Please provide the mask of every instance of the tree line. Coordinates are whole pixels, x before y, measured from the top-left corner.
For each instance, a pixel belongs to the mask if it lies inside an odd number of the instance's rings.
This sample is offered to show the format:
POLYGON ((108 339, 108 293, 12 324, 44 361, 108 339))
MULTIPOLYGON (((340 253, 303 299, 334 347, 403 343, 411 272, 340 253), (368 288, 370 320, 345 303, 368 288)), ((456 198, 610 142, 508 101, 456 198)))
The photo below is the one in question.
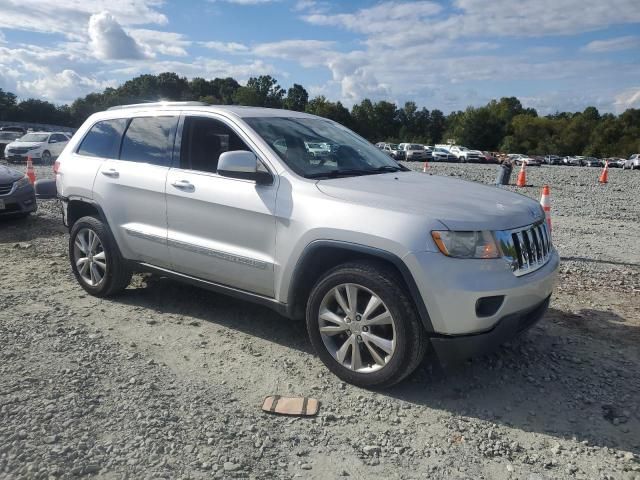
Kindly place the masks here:
POLYGON ((640 151, 640 109, 629 109, 619 115, 608 113, 601 114, 595 107, 588 107, 582 112, 561 112, 540 117, 534 108, 525 108, 516 97, 504 97, 480 107, 472 107, 446 115, 438 109, 418 108, 415 102, 406 102, 402 107, 384 100, 376 102, 366 99, 348 109, 340 101, 332 102, 322 95, 310 99, 307 90, 298 83, 287 89, 282 88, 276 79, 268 75, 249 78, 247 85, 241 85, 233 78, 217 78, 210 80, 196 77, 190 80, 175 73, 168 72, 155 75, 141 75, 125 82, 117 88, 106 88, 102 93, 92 93, 77 99, 67 106, 31 98, 18 102, 15 94, 0 89, 0 120, 55 124, 78 128, 90 114, 117 105, 162 100, 187 101, 197 100, 213 104, 232 104, 278 108, 302 111, 332 119, 345 125, 371 141, 406 142, 429 144, 444 143, 450 140, 475 149, 533 154, 584 155, 601 157, 618 156, 626 157, 640 151))

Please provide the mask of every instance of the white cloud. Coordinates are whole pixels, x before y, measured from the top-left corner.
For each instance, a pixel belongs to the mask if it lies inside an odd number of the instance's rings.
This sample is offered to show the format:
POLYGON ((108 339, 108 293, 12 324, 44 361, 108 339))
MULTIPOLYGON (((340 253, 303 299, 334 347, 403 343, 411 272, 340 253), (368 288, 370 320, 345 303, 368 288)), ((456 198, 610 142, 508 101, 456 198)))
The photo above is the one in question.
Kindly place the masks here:
POLYGON ((2 0, 0 8, 0 28, 49 33, 58 33, 74 39, 85 37, 87 21, 92 14, 108 10, 122 26, 153 24, 163 25, 168 22, 167 17, 156 9, 163 3, 158 0, 59 0, 53 1, 31 0, 2 0))
POLYGON ((189 56, 186 48, 193 43, 186 39, 184 35, 178 33, 155 30, 143 29, 133 29, 129 31, 130 36, 147 51, 152 53, 153 55, 158 54, 170 56, 189 56))
POLYGON ((613 38, 605 40, 598 40, 589 42, 584 48, 585 51, 595 53, 618 51, 636 48, 640 48, 640 37, 636 36, 624 36, 622 37, 613 38))
POLYGON ((144 52, 142 47, 128 34, 123 29, 117 21, 110 13, 105 11, 91 16, 89 20, 88 33, 91 40, 91 46, 96 57, 105 60, 141 59, 150 55, 144 52))
POLYGON ((305 67, 310 67, 322 65, 327 63, 330 57, 336 54, 331 50, 336 43, 332 41, 304 40, 283 40, 285 41, 263 43, 256 45, 253 49, 253 53, 258 56, 276 58, 296 61, 305 67))
POLYGON ((628 89, 616 95, 614 101, 614 106, 617 112, 620 113, 627 109, 632 108, 640 108, 640 86, 628 89))
POLYGON ((208 0, 212 3, 218 2, 222 2, 241 5, 256 5, 276 2, 281 0, 208 0))
POLYGON ((209 42, 200 42, 200 46, 224 53, 245 53, 250 49, 245 45, 240 43, 232 42, 207 41, 209 42))
POLYGON ((43 97, 48 100, 56 102, 70 102, 79 97, 94 91, 102 90, 112 82, 101 82, 92 78, 81 76, 73 70, 64 70, 57 74, 45 76, 32 81, 19 81, 17 85, 19 94, 24 97, 33 96, 37 98, 43 97))

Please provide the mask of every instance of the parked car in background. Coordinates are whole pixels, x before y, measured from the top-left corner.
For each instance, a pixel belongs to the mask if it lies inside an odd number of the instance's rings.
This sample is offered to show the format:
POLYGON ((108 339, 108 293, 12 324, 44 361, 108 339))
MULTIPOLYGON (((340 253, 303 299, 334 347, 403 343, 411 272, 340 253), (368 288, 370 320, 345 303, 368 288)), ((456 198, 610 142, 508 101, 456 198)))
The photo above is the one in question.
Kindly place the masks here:
POLYGON ((629 169, 633 170, 636 169, 640 169, 640 154, 638 153, 631 155, 625 162, 623 166, 623 169, 629 169))
POLYGON ((399 149, 404 150, 405 154, 405 159, 408 161, 423 161, 427 160, 429 156, 425 150, 423 145, 419 144, 403 143, 399 145, 399 149))
POLYGON ((493 152, 483 151, 481 156, 480 159, 481 163, 495 164, 499 163, 497 156, 492 153, 493 152))
POLYGON ((0 165, 0 217, 11 216, 26 216, 37 209, 36 197, 34 189, 27 176, 23 173, 6 166, 0 165))
POLYGON ((305 321, 311 344, 324 364, 341 379, 362 387, 388 387, 408 377, 419 365, 428 350, 448 364, 481 354, 529 329, 546 314, 561 262, 539 202, 523 195, 450 177, 420 174, 398 164, 354 132, 330 120, 299 112, 261 108, 165 102, 115 108, 89 116, 59 159, 56 180, 65 225, 69 226, 69 266, 80 287, 92 296, 107 297, 123 292, 135 271, 153 272, 269 307, 290 318, 305 321), (303 143, 330 143, 332 155, 321 163, 307 154, 303 143))
POLYGON ((482 152, 475 150, 471 150, 465 147, 456 145, 441 144, 435 146, 441 148, 442 148, 450 152, 455 155, 460 162, 476 163, 479 162, 482 154, 482 152))
POLYGON ((397 144, 386 143, 382 149, 386 154, 390 156, 397 161, 404 160, 406 159, 406 152, 399 149, 397 144))
POLYGON ((578 156, 568 156, 563 158, 563 164, 567 166, 583 166, 583 159, 586 157, 578 156))
POLYGON ((458 157, 449 151, 439 147, 435 147, 431 152, 432 156, 432 161, 437 162, 459 162, 458 157))
POLYGON ((564 162, 562 162, 562 158, 556 155, 548 155, 544 156, 544 163, 548 164, 549 165, 560 165, 564 162))
POLYGON ((20 132, 8 131, 0 131, 0 158, 4 158, 6 146, 24 135, 20 132))
POLYGON ((0 127, 0 132, 10 132, 19 134, 19 136, 21 136, 29 132, 23 127, 17 126, 2 126, 4 127, 0 127))
POLYGON ((594 167, 603 167, 604 163, 599 159, 592 157, 586 157, 582 160, 582 164, 583 166, 594 167))
POLYGON ((5 157, 10 163, 26 162, 28 156, 35 162, 39 162, 43 164, 50 164, 54 158, 57 158, 67 144, 70 139, 69 135, 62 132, 30 132, 9 144, 5 148, 5 157))
POLYGON ((508 156, 515 164, 519 166, 523 164, 527 166, 541 166, 541 162, 539 159, 522 154, 509 154, 508 156))
POLYGON ((612 168, 623 168, 626 160, 621 158, 615 157, 609 157, 611 158, 606 158, 602 161, 607 162, 609 167, 612 168))

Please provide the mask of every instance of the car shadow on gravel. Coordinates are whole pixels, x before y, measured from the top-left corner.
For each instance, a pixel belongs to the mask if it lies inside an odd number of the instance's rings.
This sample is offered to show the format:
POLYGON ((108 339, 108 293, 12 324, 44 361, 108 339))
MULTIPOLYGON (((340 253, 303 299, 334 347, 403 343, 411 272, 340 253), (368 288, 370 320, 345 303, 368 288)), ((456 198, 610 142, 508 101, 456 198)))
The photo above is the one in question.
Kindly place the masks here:
POLYGON ((636 262, 624 262, 608 260, 604 260, 600 259, 583 257, 568 256, 566 257, 562 257, 561 261, 573 261, 590 263, 594 263, 608 265, 620 266, 633 267, 640 267, 640 263, 636 262))
POLYGON ((0 218, 0 244, 20 242, 28 242, 40 238, 45 238, 64 234, 68 231, 60 219, 42 215, 37 213, 21 218, 10 217, 0 218))
MULTIPOLYGON (((625 417, 624 402, 637 397, 634 383, 610 365, 628 361, 620 357, 615 349, 607 347, 605 365, 600 366, 602 354, 588 347, 590 336, 566 335, 549 330, 553 328, 576 328, 570 324, 576 320, 567 312, 550 309, 544 325, 534 327, 531 332, 501 347, 495 353, 468 361, 451 369, 441 370, 435 358, 428 356, 416 373, 403 383, 377 394, 428 408, 438 409, 456 415, 564 438, 575 438, 601 447, 620 448, 640 454, 640 419, 625 417)), ((116 300, 125 304, 215 324, 310 354, 314 351, 308 341, 304 323, 288 320, 267 308, 188 285, 167 278, 151 275, 138 279, 116 300)), ((598 312, 599 322, 618 325, 620 335, 629 334, 621 318, 610 312, 598 312)))
POLYGON ((145 275, 142 282, 129 288, 117 297, 117 301, 134 306, 153 309, 160 312, 186 316, 239 331, 248 335, 254 336, 311 354, 313 350, 307 338, 305 322, 292 321, 265 307, 193 286, 164 277, 153 275, 145 275))
POLYGON ((441 369, 433 358, 427 360, 409 380, 381 394, 422 406, 439 409, 458 416, 471 417, 488 422, 561 438, 574 438, 578 441, 601 447, 616 448, 640 454, 640 409, 633 407, 640 392, 640 365, 619 352, 615 341, 598 342, 591 331, 585 336, 584 325, 576 326, 577 317, 587 317, 598 323, 600 328, 616 328, 615 338, 619 339, 629 335, 640 336, 640 328, 626 324, 625 320, 614 313, 592 310, 582 310, 580 316, 551 308, 544 321, 526 334, 504 345, 493 353, 445 370, 441 369), (580 329, 577 336, 570 331, 580 329))

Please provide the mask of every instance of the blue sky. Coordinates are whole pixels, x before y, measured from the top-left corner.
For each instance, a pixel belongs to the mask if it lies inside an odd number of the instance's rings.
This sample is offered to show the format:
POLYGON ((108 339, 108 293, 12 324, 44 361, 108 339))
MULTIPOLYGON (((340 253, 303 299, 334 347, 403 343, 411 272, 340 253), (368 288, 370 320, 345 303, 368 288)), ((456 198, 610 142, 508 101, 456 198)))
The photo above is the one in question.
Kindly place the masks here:
POLYGON ((243 83, 251 76, 270 74, 285 88, 296 82, 305 86, 312 96, 322 95, 350 106, 364 98, 402 103, 410 99, 430 109, 437 108, 447 112, 481 104, 502 96, 516 96, 542 113, 583 110, 588 104, 616 114, 630 107, 640 108, 640 5, 637 0, 519 0, 385 1, 261 0, 104 0, 82 1, 0 0, 0 88, 14 92, 22 98, 33 97, 64 104, 82 95, 116 85, 138 74, 171 71, 189 77, 231 76, 243 83))

